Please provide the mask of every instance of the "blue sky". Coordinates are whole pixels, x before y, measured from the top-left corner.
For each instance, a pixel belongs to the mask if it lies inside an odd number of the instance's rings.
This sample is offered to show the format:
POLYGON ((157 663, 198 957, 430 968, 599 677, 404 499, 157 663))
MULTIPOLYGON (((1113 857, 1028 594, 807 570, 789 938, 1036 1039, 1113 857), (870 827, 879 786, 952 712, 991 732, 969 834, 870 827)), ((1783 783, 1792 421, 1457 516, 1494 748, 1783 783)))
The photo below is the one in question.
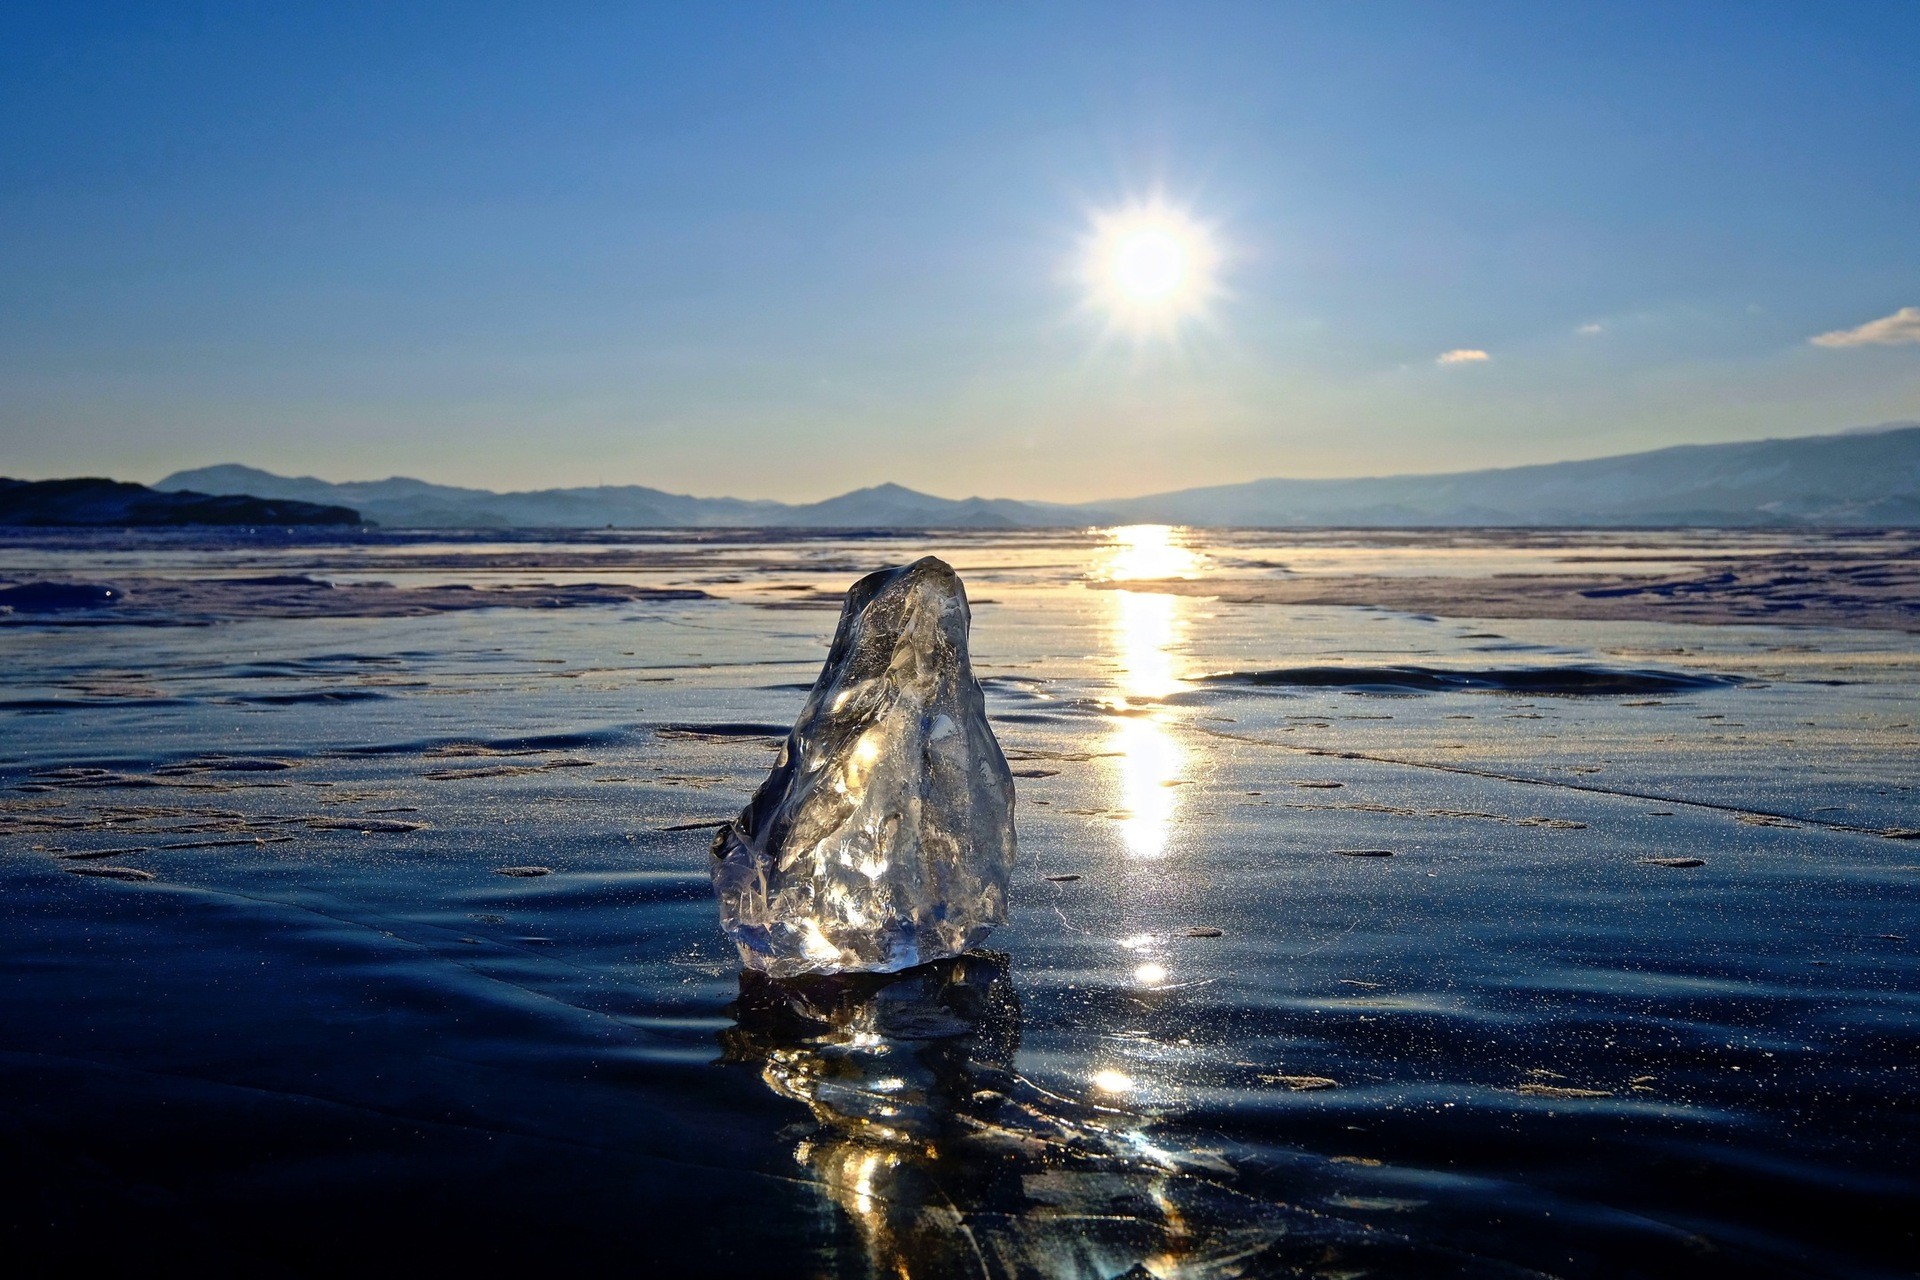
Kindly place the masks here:
POLYGON ((0 474, 157 476, 223 460, 344 479, 400 473, 493 487, 630 482, 701 493, 809 499, 888 479, 944 494, 1083 499, 1253 478, 1445 470, 1920 419, 1920 317, 1849 342, 1811 343, 1920 305, 1920 5, 666 5, 10 5, 0 20, 0 474), (1093 216, 1159 194, 1209 227, 1221 257, 1219 298, 1169 337, 1116 334, 1089 306, 1077 266, 1093 216))

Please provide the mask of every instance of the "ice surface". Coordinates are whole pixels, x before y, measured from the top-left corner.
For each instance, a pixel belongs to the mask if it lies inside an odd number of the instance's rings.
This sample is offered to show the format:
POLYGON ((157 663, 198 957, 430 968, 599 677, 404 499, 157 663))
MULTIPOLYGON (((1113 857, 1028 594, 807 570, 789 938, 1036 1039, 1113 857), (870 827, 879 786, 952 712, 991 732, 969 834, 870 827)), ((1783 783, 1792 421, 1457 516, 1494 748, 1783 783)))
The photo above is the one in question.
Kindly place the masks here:
POLYGON ((789 731, 833 622, 781 607, 795 584, 844 590, 859 556, 914 560, 919 542, 788 532, 714 539, 582 530, 459 534, 0 531, 0 582, 111 583, 124 604, 0 617, 0 1028, 0 1180, 39 1217, 8 1229, 32 1253, 277 1257, 303 1231, 304 1270, 344 1271, 425 1180, 437 1189, 422 1249, 474 1274, 630 1257, 639 1232, 667 1274, 846 1275, 1382 1275, 1901 1276, 1913 1272, 1913 1063, 1920 1060, 1919 633, 1834 626, 1695 626, 1688 596, 1627 598, 1670 620, 1591 622, 1218 601, 1167 593, 1182 580, 1092 590, 1120 553, 1145 566, 1182 541, 1239 601, 1278 563, 1325 582, 1507 584, 1602 559, 1672 577, 1778 553, 1844 600, 1873 564, 1920 569, 1912 540, 1793 532, 1429 533, 1140 531, 940 533, 1001 602, 982 617, 980 676, 1020 790, 1019 912, 964 958, 902 972, 760 982, 685 889, 715 831, 773 764, 744 742, 789 731), (1614 698, 1470 687, 1383 698, 1344 686, 1200 678, 1341 666, 1365 684, 1408 663, 1453 674, 1579 667, 1748 675, 1749 683, 1614 698), (478 587, 380 590, 393 598, 480 596, 530 578, 708 589, 723 599, 546 609, 531 586, 515 609, 299 618, 244 600, 351 594, 374 578, 478 587), (233 587, 232 607, 201 594, 232 576, 311 575, 337 587, 233 587), (1387 1257, 1325 1234, 1346 1225, 1398 1241, 1387 1257), (1235 1174, 1164 1165, 1217 1150, 1235 1174), (154 880, 72 874, 104 863, 154 880), (1228 1266, 1211 1245, 1247 1239, 1228 1266), (161 606, 163 580, 194 594, 161 606))
POLYGON ((929 557, 864 577, 850 589, 826 663, 773 771, 746 808, 715 840, 712 872, 723 924, 746 965, 777 977, 849 971, 892 971, 965 952, 1006 919, 1007 886, 1016 852, 1012 777, 988 723, 968 656, 969 609, 961 580, 944 561, 929 557))

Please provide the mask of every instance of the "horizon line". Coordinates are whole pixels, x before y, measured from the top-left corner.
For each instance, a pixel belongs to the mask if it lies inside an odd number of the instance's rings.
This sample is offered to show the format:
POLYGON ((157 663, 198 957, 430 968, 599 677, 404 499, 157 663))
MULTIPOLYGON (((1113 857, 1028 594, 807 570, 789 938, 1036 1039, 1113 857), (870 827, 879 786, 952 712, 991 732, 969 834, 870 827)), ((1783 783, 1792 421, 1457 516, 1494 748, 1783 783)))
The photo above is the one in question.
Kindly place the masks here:
MULTIPOLYGON (((786 507, 809 507, 866 492, 890 488, 926 498, 955 503, 979 502, 1074 508, 1094 507, 1103 502, 1129 502, 1175 494, 1277 481, 1302 484, 1332 484, 1349 482, 1424 479, 1517 471, 1649 455, 1698 448, 1718 448, 1884 434, 1920 428, 1920 419, 1898 419, 1799 435, 1769 436, 1719 442, 1688 442, 1630 451, 1518 464, 1418 472, 1400 472, 1308 477, 1270 475, 1077 501, 1042 498, 990 497, 979 493, 957 498, 916 489, 892 480, 882 480, 811 499, 749 498, 732 495, 677 492, 638 481, 585 485, 556 485, 525 489, 495 489, 426 479, 397 473, 374 479, 333 480, 312 474, 290 475, 248 463, 228 461, 176 468, 150 481, 136 481, 154 488, 178 475, 227 467, 256 471, 282 480, 307 481, 337 486, 378 484, 401 481, 503 497, 555 493, 642 489, 676 498, 786 507)), ((64 475, 37 477, 41 479, 95 478, 64 475)))

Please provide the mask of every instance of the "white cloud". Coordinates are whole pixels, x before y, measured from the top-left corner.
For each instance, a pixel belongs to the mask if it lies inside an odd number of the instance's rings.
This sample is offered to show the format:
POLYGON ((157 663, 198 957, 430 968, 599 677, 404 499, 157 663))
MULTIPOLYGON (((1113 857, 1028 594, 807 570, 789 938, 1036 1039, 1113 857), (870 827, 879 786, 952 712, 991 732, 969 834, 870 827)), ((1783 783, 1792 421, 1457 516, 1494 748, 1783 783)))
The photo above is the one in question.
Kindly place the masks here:
POLYGON ((1491 359, 1485 350, 1460 348, 1447 351, 1437 358, 1437 363, 1443 365, 1485 362, 1491 359))
POLYGON ((1595 336, 1604 332, 1604 326, 1598 321, 1579 325, 1576 332, 1583 336, 1595 336))
POLYGON ((1906 306, 1888 316, 1873 320, 1852 329, 1835 330, 1812 337, 1809 341, 1814 345, 1831 348, 1839 348, 1869 345, 1889 345, 1920 344, 1920 307, 1906 306))

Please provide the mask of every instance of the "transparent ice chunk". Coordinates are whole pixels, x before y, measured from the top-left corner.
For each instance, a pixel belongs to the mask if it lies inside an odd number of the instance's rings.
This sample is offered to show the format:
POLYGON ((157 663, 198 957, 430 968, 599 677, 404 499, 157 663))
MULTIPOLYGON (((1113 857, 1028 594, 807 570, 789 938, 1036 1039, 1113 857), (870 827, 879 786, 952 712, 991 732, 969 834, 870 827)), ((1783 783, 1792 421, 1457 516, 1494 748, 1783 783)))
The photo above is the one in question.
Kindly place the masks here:
POLYGON ((969 610, 962 581, 944 561, 930 557, 863 577, 849 591, 827 661, 772 773, 742 813, 714 840, 712 872, 723 928, 738 946, 744 965, 776 977, 851 971, 894 971, 965 952, 1006 919, 1008 883, 1016 853, 1012 777, 985 716, 983 695, 968 663, 969 610))

